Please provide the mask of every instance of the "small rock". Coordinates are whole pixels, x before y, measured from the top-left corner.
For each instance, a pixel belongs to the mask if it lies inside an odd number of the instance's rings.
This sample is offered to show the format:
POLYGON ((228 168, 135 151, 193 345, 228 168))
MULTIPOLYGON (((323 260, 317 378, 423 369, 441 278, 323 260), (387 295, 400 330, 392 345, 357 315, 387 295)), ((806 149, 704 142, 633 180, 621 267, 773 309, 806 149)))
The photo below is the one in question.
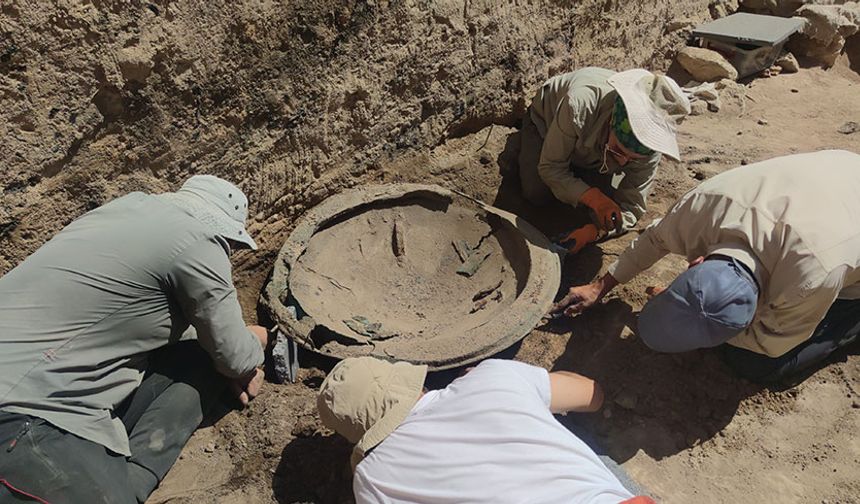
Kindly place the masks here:
POLYGON ((705 82, 711 82, 726 79, 736 80, 738 76, 737 70, 719 53, 709 49, 693 47, 685 47, 677 54, 677 61, 692 77, 698 81, 705 82))
POLYGON ((767 120, 763 118, 759 118, 757 121, 757 124, 762 125, 767 125, 768 123, 768 121, 767 120))
POLYGON ((785 52, 775 61, 775 65, 779 67, 783 72, 788 73, 795 73, 799 71, 799 65, 796 58, 793 54, 789 52, 785 52))
POLYGON ((719 19, 727 16, 737 11, 739 6, 739 0, 712 0, 709 4, 709 9, 712 19, 719 19))
POLYGON ((614 402, 620 406, 625 409, 631 410, 635 409, 638 402, 638 398, 635 394, 631 392, 626 391, 621 393, 615 397, 614 402))
POLYGON ((17 227, 18 223, 17 219, 11 218, 13 217, 7 215, 1 208, 0 211, 0 238, 2 238, 13 231, 17 227))
POLYGON ((838 132, 844 134, 851 134, 860 131, 860 123, 852 121, 848 121, 842 125, 837 129, 838 132))
POLYGON ((628 326, 624 326, 620 332, 619 335, 619 339, 624 340, 626 340, 635 337, 635 333, 633 329, 632 329, 628 326))
POLYGON ((715 89, 719 92, 720 108, 720 112, 729 115, 739 115, 745 111, 746 95, 746 87, 730 79, 723 79, 715 83, 715 89))
POLYGON ((792 88, 789 90, 793 93, 799 93, 799 90, 796 88, 792 88))
POLYGON ((696 116, 704 114, 708 109, 708 103, 702 100, 699 100, 691 103, 691 107, 690 116, 696 116))
POLYGON ((692 20, 687 18, 682 18, 670 21, 665 25, 665 29, 666 33, 671 33, 677 31, 694 27, 696 23, 692 20))
POLYGON ((747 165, 749 164, 749 160, 745 159, 742 159, 740 163, 742 166, 747 165))
POLYGON ((131 81, 144 83, 150 74, 154 66, 154 60, 155 52, 153 48, 137 46, 123 48, 116 53, 116 59, 123 77, 127 81, 131 81))
POLYGON ((804 3, 809 3, 805 0, 743 0, 742 3, 745 9, 749 9, 749 11, 759 13, 783 17, 789 17, 804 3))
POLYGON ((856 409, 860 409, 860 401, 855 400, 855 401, 852 402, 852 408, 856 409))
MULTIPOLYGON (((278 330, 276 337, 275 343, 272 349, 271 362, 272 360, 275 379, 275 383, 281 384, 291 382, 296 378, 293 376, 294 368, 294 357, 293 352, 295 345, 285 336, 278 330)), ((294 309, 293 307, 293 316, 295 316, 294 309)))
POLYGON ((811 59, 825 67, 833 66, 842 51, 848 38, 856 34, 860 28, 860 6, 853 2, 848 2, 844 5, 804 5, 796 11, 795 16, 800 17, 806 20, 799 33, 792 37, 788 44, 792 52, 811 59))
POLYGON ((693 426, 687 433, 687 440, 690 445, 695 445, 696 443, 700 443, 708 439, 708 433, 702 428, 697 426, 693 426), (691 438, 694 442, 689 442, 691 438))
POLYGON ((209 443, 204 447, 203 451, 206 453, 212 453, 214 452, 216 447, 216 443, 214 441, 209 443))

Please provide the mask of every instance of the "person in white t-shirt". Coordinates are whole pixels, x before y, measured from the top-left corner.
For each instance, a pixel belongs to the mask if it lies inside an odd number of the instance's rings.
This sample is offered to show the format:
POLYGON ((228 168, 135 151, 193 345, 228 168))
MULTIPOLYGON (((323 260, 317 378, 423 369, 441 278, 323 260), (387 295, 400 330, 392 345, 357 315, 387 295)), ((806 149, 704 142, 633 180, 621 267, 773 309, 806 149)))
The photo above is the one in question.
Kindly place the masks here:
POLYGON ((650 498, 632 496, 589 447, 555 419, 552 413, 597 411, 602 405, 603 393, 595 381, 571 372, 552 372, 516 361, 486 360, 442 390, 425 391, 423 386, 427 368, 403 362, 393 363, 369 357, 350 358, 339 363, 323 382, 317 403, 322 422, 355 444, 351 460, 354 471, 353 489, 357 503, 629 503, 654 503, 650 498))

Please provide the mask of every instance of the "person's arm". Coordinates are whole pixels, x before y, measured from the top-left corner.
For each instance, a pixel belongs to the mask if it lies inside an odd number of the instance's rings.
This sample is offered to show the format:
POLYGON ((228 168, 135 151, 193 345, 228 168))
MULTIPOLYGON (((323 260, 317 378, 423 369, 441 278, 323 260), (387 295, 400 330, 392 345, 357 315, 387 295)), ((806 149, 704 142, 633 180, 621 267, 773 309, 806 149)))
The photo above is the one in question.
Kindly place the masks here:
POLYGON ((563 311, 565 315, 571 316, 589 308, 598 302, 619 283, 625 283, 650 266, 668 253, 668 249, 662 246, 660 236, 664 229, 660 227, 661 221, 657 221, 643 231, 628 247, 621 255, 618 260, 609 267, 608 272, 592 283, 571 287, 563 298, 551 307, 550 315, 563 311))
POLYGON ((584 310, 592 306, 598 302, 618 284, 617 280, 608 272, 595 281, 585 285, 571 287, 565 296, 551 307, 550 313, 556 313, 563 310, 565 315, 571 316, 584 310))
POLYGON ((550 409, 553 413, 580 412, 595 412, 601 408, 604 400, 604 392, 598 383, 591 379, 575 373, 566 371, 556 371, 549 373, 551 402, 550 409))
POLYGON ((622 210, 623 229, 628 230, 635 226, 638 221, 646 212, 647 204, 647 199, 650 194, 655 178, 656 170, 661 158, 660 153, 656 153, 649 158, 631 162, 625 168, 625 174, 613 196, 622 210))
POLYGON ((600 386, 593 380, 575 373, 567 371, 560 371, 548 372, 544 368, 516 361, 490 359, 479 364, 472 373, 499 373, 499 377, 493 380, 499 382, 512 375, 518 376, 529 386, 521 393, 535 393, 539 396, 542 403, 553 413, 562 413, 570 411, 581 412, 590 412, 597 411, 603 404, 603 392, 600 386))
POLYGON ((709 243, 716 243, 720 235, 717 216, 713 215, 714 208, 701 206, 704 199, 688 193, 667 212, 666 216, 653 222, 634 240, 608 269, 607 273, 597 280, 589 284, 571 287, 566 295, 550 309, 551 314, 563 311, 568 317, 589 308, 598 302, 619 283, 626 283, 670 252, 684 253, 703 247, 709 243))
POLYGON ((196 330, 198 342, 211 356, 218 371, 229 378, 253 379, 257 374, 257 367, 263 365, 264 353, 260 338, 245 325, 231 276, 231 267, 226 250, 217 241, 197 241, 185 249, 174 261, 167 280, 169 290, 175 297, 188 321, 196 330))
POLYGON ((574 108, 576 104, 571 103, 568 97, 565 97, 551 123, 548 127, 541 151, 538 169, 539 176, 558 200, 574 206, 578 204, 583 193, 591 187, 574 175, 570 168, 572 156, 579 135, 576 121, 574 108))
POLYGON ((717 239, 720 235, 717 223, 715 228, 716 216, 707 215, 710 210, 700 208, 696 201, 697 197, 688 194, 670 208, 664 217, 656 220, 646 227, 628 246, 614 263, 609 266, 608 273, 620 284, 626 283, 643 271, 647 269, 670 252, 683 253, 692 250, 705 241, 717 239), (695 236, 696 243, 691 240, 691 235, 695 236))

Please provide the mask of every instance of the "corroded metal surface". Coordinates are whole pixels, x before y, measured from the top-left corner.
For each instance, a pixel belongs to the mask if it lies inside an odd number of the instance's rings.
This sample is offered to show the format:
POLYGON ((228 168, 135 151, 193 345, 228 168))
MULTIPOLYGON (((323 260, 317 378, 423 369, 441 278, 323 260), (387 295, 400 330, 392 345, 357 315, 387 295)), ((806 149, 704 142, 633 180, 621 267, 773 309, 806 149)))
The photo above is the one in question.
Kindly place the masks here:
MULTIPOLYGON (((327 199, 304 215, 279 252, 271 278, 264 291, 262 301, 282 331, 305 348, 334 358, 367 355, 428 365, 433 371, 460 366, 488 357, 512 345, 530 332, 549 308, 558 289, 560 278, 560 262, 549 241, 541 232, 517 216, 481 202, 463 194, 436 186, 416 184, 389 184, 363 187, 347 191, 327 199), (472 327, 468 327, 457 335, 457 341, 438 341, 433 334, 398 342, 396 338, 372 344, 355 344, 355 336, 344 335, 344 328, 331 322, 325 313, 305 313, 299 301, 305 293, 292 291, 291 274, 316 234, 330 225, 361 215, 362 209, 381 204, 397 206, 399 201, 407 201, 425 200, 435 205, 455 206, 466 209, 493 221, 516 244, 504 253, 528 254, 515 260, 528 266, 518 271, 516 297, 501 310, 472 327)), ((391 295, 409 296, 411 292, 403 291, 391 295)))

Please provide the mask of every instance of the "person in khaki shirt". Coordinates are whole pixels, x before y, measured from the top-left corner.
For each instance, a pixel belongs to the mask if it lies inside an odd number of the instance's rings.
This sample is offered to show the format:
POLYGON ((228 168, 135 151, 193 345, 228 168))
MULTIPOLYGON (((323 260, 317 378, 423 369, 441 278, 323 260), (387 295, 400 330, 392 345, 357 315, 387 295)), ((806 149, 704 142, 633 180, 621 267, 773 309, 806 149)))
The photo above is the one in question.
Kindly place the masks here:
POLYGON ((639 316, 639 336, 650 348, 664 352, 678 352, 722 345, 727 362, 741 375, 756 381, 779 381, 820 361, 835 350, 856 340, 860 329, 860 167, 860 155, 848 151, 831 150, 780 157, 734 169, 711 178, 683 196, 663 218, 652 223, 628 247, 603 277, 588 285, 573 287, 552 311, 575 314, 595 304, 617 284, 627 282, 670 252, 686 256, 691 266, 666 289, 651 288, 652 297, 639 316))
POLYGON ((639 69, 617 72, 602 68, 588 67, 551 78, 540 89, 531 103, 521 131, 521 147, 518 159, 520 180, 524 197, 535 205, 544 205, 555 199, 574 206, 584 204, 592 213, 595 222, 574 230, 561 243, 573 253, 602 236, 624 232, 633 226, 644 213, 656 170, 663 153, 679 160, 679 150, 675 136, 677 127, 690 110, 690 104, 677 84, 670 78, 639 69), (616 189, 612 182, 616 174, 622 177, 616 189))

